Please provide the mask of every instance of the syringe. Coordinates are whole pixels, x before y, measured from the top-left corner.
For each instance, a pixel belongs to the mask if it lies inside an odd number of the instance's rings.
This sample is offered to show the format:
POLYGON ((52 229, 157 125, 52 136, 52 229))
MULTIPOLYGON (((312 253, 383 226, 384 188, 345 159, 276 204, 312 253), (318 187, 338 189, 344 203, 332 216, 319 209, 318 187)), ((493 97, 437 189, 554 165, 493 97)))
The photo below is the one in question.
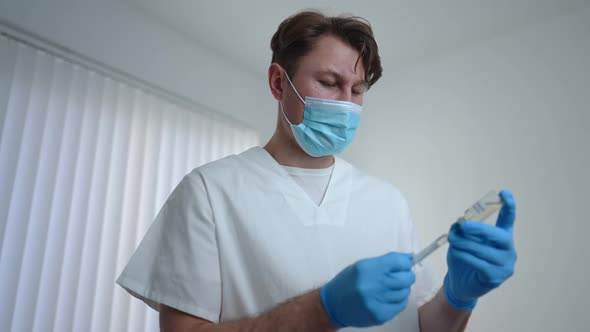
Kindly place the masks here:
MULTIPOLYGON (((496 191, 492 190, 478 201, 466 210, 463 217, 460 217, 457 222, 461 223, 467 220, 474 221, 483 221, 496 212, 502 207, 503 203, 499 195, 496 191)), ((427 257, 448 241, 448 234, 445 233, 439 237, 429 245, 418 253, 413 256, 413 265, 417 264, 427 257)))

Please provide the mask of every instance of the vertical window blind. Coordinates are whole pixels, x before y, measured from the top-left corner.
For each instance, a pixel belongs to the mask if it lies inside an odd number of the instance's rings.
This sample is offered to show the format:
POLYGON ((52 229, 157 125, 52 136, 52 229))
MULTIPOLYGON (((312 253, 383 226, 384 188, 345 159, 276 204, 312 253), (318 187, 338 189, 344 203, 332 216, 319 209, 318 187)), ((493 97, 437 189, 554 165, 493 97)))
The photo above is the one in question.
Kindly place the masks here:
POLYGON ((184 105, 134 85, 132 79, 126 81, 109 76, 108 72, 79 63, 45 48, 0 35, 0 331, 158 331, 158 314, 113 283, 166 199, 183 176, 199 165, 246 149, 259 143, 257 133, 233 120, 216 115, 195 105, 184 105))

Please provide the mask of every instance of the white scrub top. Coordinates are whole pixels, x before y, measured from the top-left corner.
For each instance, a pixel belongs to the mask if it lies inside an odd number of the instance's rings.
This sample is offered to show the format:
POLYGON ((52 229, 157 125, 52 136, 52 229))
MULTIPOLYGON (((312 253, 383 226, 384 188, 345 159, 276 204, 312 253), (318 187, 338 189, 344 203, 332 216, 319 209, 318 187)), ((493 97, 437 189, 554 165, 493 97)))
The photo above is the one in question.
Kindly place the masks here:
MULTIPOLYGON (((362 258, 374 257, 390 252, 417 252, 417 246, 406 200, 394 186, 363 173, 342 159, 336 157, 333 172, 323 200, 319 207, 284 169, 263 148, 255 147, 239 155, 235 155, 201 166, 185 176, 167 200, 136 251, 116 282, 156 310, 163 304, 216 323, 256 316, 292 298, 322 286, 344 268, 362 258)), ((432 298, 438 289, 427 269, 419 266, 407 309, 384 325, 365 329, 361 331, 419 331, 417 307, 432 298)), ((357 331, 353 327, 342 331, 357 331)))

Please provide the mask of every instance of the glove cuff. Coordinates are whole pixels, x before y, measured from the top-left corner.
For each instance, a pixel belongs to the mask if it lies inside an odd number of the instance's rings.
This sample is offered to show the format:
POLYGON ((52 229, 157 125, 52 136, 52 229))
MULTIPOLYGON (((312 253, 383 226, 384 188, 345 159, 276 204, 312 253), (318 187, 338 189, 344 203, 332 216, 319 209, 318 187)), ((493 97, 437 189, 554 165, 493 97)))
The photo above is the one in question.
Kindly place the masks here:
POLYGON ((453 295, 450 291, 450 287, 449 282, 450 284, 448 273, 445 277, 443 285, 443 292, 448 303, 455 308, 459 310, 468 311, 472 311, 477 303, 477 299, 470 301, 462 301, 453 296, 453 295))
POLYGON ((328 290, 327 289, 329 284, 325 284, 320 290, 320 295, 322 304, 324 308, 330 319, 336 328, 339 329, 346 327, 345 325, 339 322, 336 318, 329 305, 328 304, 328 293, 327 295, 328 290))

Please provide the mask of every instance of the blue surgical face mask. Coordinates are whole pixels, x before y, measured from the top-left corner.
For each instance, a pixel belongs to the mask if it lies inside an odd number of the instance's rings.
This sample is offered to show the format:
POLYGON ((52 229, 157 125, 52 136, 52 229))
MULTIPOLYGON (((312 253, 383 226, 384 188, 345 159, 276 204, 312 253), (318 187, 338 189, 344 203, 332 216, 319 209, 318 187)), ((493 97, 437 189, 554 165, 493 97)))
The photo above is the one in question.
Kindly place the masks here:
POLYGON ((363 106, 350 102, 309 97, 302 98, 286 73, 285 74, 289 83, 299 98, 304 104, 304 110, 303 123, 296 125, 292 124, 287 117, 281 101, 280 105, 282 113, 286 120, 290 125, 294 136, 301 148, 309 155, 315 157, 322 157, 341 153, 347 147, 348 147, 354 138, 360 121, 360 114, 363 106))

